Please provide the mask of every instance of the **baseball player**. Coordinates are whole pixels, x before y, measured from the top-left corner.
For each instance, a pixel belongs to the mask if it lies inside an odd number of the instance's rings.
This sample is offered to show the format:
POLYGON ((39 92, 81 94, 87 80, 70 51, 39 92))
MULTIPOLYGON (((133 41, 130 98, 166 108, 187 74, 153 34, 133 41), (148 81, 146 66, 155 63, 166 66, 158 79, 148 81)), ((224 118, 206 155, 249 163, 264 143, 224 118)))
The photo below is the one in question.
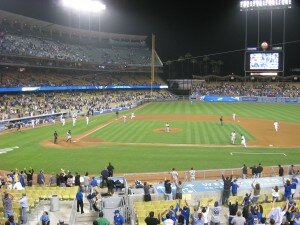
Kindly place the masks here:
POLYGON ((32 128, 35 128, 35 120, 33 118, 31 121, 32 128))
POLYGON ((125 123, 127 119, 127 116, 125 115, 123 115, 123 123, 125 123))
POLYGON ((54 133, 54 144, 57 144, 58 143, 57 139, 58 141, 58 134, 56 130, 54 133))
POLYGON ((63 127, 65 125, 65 121, 66 122, 64 117, 61 117, 61 122, 63 127))
POLYGON ((274 121, 273 126, 274 124, 275 131, 278 132, 279 126, 279 125, 278 121, 274 121))
POLYGON ((71 140, 72 137, 71 136, 71 131, 70 129, 67 133, 67 138, 66 142, 71 142, 69 143, 73 142, 71 140))
POLYGON ((236 114, 234 112, 232 115, 233 121, 236 121, 236 114))
POLYGON ((170 132, 170 124, 167 122, 165 126, 165 132, 170 132))
POLYGON ((195 181, 196 171, 192 168, 194 167, 192 167, 189 172, 190 176, 190 181, 192 181, 190 182, 195 181))
POLYGON ((89 114, 87 112, 86 117, 86 125, 90 124, 89 123, 89 114))
POLYGON ((223 125, 223 116, 220 117, 220 123, 222 127, 223 125))
POLYGON ((246 149, 247 146, 245 137, 242 133, 241 135, 241 143, 246 149))
POLYGON ((133 111, 131 114, 131 119, 135 118, 135 115, 133 111))
POLYGON ((76 121, 77 117, 75 113, 73 113, 72 117, 72 121, 74 127, 76 125, 76 121))
POLYGON ((231 133, 231 142, 234 146, 235 143, 236 137, 236 132, 234 131, 232 132, 231 133))

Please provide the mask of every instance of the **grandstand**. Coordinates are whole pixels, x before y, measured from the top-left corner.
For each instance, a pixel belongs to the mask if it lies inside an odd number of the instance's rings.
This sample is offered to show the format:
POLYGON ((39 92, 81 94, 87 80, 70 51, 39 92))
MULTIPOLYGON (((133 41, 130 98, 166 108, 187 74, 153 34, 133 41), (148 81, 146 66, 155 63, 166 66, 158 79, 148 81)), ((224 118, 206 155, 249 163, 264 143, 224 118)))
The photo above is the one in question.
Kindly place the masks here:
MULTIPOLYGON (((18 201, 25 192, 27 196, 29 220, 27 224, 38 224, 43 211, 49 211, 52 225, 62 218, 70 225, 90 225, 98 216, 98 211, 91 207, 91 201, 87 197, 90 192, 98 193, 93 206, 103 212, 110 224, 114 223, 114 213, 116 208, 124 218, 124 223, 132 225, 146 225, 145 219, 151 210, 157 215, 174 214, 174 224, 179 224, 180 209, 185 205, 190 209, 188 221, 195 225, 205 224, 212 221, 213 214, 216 210, 215 202, 222 205, 218 225, 229 224, 229 205, 237 203, 237 208, 243 212, 248 224, 253 225, 250 213, 256 214, 259 206, 263 208, 262 217, 257 223, 269 222, 273 212, 286 204, 285 198, 289 198, 289 213, 296 215, 296 206, 299 207, 299 184, 296 188, 294 197, 284 195, 287 188, 285 181, 299 178, 299 165, 295 165, 292 172, 290 165, 284 165, 285 172, 282 177, 273 162, 290 162, 297 159, 300 140, 294 140, 299 126, 292 124, 299 122, 298 108, 283 108, 272 105, 263 107, 264 115, 255 115, 256 111, 260 112, 261 108, 242 104, 235 106, 194 104, 193 100, 202 101, 212 96, 214 101, 239 101, 300 103, 300 91, 299 76, 269 78, 230 76, 220 77, 213 76, 199 77, 191 80, 189 101, 178 101, 179 97, 169 92, 167 83, 163 78, 163 64, 156 52, 152 61, 146 36, 119 34, 81 30, 34 19, 0 10, 0 121, 1 143, 0 155, 4 157, 2 163, 8 171, 10 161, 14 163, 11 172, 0 171, 1 187, 13 197, 12 207, 16 221, 21 222, 21 206, 18 201), (32 162, 37 169, 48 166, 45 182, 39 184, 34 173, 33 187, 27 184, 19 190, 10 187, 10 177, 15 185, 23 176, 20 170, 32 162), (179 171, 179 179, 184 184, 178 188, 178 183, 170 176, 170 172, 120 173, 127 170, 136 170, 135 162, 142 172, 151 166, 152 171, 162 171, 174 163, 184 164, 185 170, 190 166, 190 158, 197 160, 195 181, 189 177, 189 171, 179 171), (241 168, 231 168, 233 164, 253 163, 269 157, 265 164, 274 166, 264 166, 262 175, 252 174, 252 168, 247 167, 248 179, 242 179, 241 168), (99 171, 108 154, 116 165, 126 165, 121 172, 113 175, 105 183, 104 175, 99 171), (229 196, 228 202, 223 201, 224 187, 223 175, 237 179, 238 194, 229 196), (241 148, 238 144, 230 144, 227 140, 232 129, 245 135, 250 144, 248 149, 241 148), (252 185, 255 181, 261 185, 259 196, 252 198, 251 208, 243 201, 246 193, 254 192, 252 185), (182 199, 166 200, 164 181, 172 179, 171 191, 173 196, 181 189, 182 199), (75 194, 84 189, 84 213, 79 213, 75 194), (286 133, 278 135, 272 131, 273 119, 282 119, 280 123, 286 133), (152 182, 149 189, 152 201, 145 201, 142 181, 152 182), (68 120, 66 126, 57 123, 63 118, 72 119, 78 116, 79 121, 76 126, 68 120), (275 186, 279 186, 279 197, 274 204, 272 192, 275 186), (65 133, 72 128, 73 141, 69 143, 65 140, 65 133), (206 217, 195 218, 207 207, 211 210, 206 217), (53 143, 53 132, 59 132, 59 143, 53 143), (231 121, 231 113, 237 113, 240 121, 231 121), (165 132, 164 124, 172 123, 170 133, 165 132), (219 125, 219 115, 224 115, 225 125, 219 125), (56 168, 72 167, 66 174, 56 168), (279 139, 278 146, 268 141, 275 137, 279 139), (60 206, 58 210, 53 209, 55 198, 60 206), (135 114, 137 118, 126 122, 126 118, 135 114), (155 72, 154 80, 150 79, 150 72, 155 72), (93 174, 83 176, 83 171, 89 171, 93 174), (257 127, 249 131, 254 121, 257 127), (16 130, 20 124, 25 131, 16 130), (91 116, 91 124, 84 122, 91 116), (97 184, 90 182, 94 176, 97 184), (30 129, 33 123, 38 129, 30 129), (274 115, 270 115, 270 109, 274 110, 274 115), (113 188, 108 187, 111 179, 113 188), (125 136, 131 133, 132 139, 125 136), (205 169, 210 162, 209 171, 205 169), (57 182, 51 183, 51 177, 57 182), (252 158, 251 153, 259 158, 252 158), (258 127, 258 122, 264 126, 258 127), (258 141, 257 134, 261 135, 258 141)), ((5 211, 4 197, 0 196, 0 213, 5 211)), ((0 225, 8 220, 0 215, 0 225)))

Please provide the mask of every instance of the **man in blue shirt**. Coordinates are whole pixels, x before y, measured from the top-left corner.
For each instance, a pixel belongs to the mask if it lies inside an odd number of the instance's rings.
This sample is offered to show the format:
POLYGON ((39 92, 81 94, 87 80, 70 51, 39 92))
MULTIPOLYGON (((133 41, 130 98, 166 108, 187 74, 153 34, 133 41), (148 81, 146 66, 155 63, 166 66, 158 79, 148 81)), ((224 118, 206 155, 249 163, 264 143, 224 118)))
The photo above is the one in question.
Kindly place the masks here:
POLYGON ((83 198, 82 189, 79 189, 79 190, 76 195, 77 205, 77 212, 79 212, 79 205, 81 209, 81 214, 82 214, 84 213, 83 208, 83 198))
POLYGON ((232 196, 237 196, 237 190, 239 187, 238 183, 237 185, 237 180, 236 179, 232 182, 231 186, 232 196))
POLYGON ((292 198, 294 198, 294 193, 295 195, 296 191, 298 183, 298 179, 294 176, 292 178, 291 190, 292 198))
POLYGON ((119 210, 115 210, 114 213, 115 214, 114 219, 114 225, 123 225, 124 223, 124 219, 122 215, 120 215, 120 211, 119 210))
POLYGON ((92 187, 92 188, 98 186, 97 181, 94 176, 93 178, 92 176, 92 180, 90 184, 92 187))
POLYGON ((184 217, 185 223, 187 225, 189 225, 190 211, 190 207, 189 209, 188 204, 186 200, 185 201, 185 206, 182 207, 184 208, 180 208, 181 215, 184 217))

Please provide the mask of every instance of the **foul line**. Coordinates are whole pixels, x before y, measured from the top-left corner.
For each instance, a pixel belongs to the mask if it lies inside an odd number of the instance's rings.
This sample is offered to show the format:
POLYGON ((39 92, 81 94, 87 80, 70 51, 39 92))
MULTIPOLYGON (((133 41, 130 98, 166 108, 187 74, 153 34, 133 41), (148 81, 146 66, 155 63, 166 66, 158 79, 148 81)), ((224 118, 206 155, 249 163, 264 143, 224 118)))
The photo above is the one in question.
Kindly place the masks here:
MULTIPOLYGON (((87 133, 81 136, 75 140, 76 142, 82 139, 83 138, 84 138, 99 130, 100 130, 116 121, 122 118, 123 117, 120 117, 116 119, 113 119, 109 122, 95 129, 94 129, 87 133)), ((139 107, 135 108, 136 109, 131 112, 135 112, 139 110, 147 105, 147 103, 144 104, 139 107)), ((125 115, 128 115, 128 113, 126 114, 125 112, 125 115)))
POLYGON ((253 155, 284 155, 285 157, 288 156, 284 153, 257 153, 243 152, 231 152, 230 155, 236 154, 240 154, 253 155))

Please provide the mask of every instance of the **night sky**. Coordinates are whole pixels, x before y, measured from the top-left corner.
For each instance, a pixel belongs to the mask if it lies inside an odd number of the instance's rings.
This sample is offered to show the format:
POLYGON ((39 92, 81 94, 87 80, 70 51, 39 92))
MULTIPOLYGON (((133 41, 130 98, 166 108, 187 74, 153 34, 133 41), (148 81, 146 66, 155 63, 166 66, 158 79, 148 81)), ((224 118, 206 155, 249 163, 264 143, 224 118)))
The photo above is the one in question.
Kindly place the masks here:
MULTIPOLYGON (((194 56, 198 56, 234 50, 243 49, 245 44, 244 40, 245 36, 245 12, 240 12, 239 7, 239 0, 230 0, 208 1, 208 3, 201 1, 137 0, 102 0, 107 5, 107 9, 101 16, 101 31, 106 32, 147 35, 148 37, 153 32, 156 36, 156 49, 162 61, 175 60, 189 52, 194 56)), ((59 0, 0 0, 0 9, 51 22, 64 25, 78 26, 78 19, 75 14, 70 17, 68 12, 60 6, 59 0)), ((292 9, 286 10, 286 42, 300 40, 300 3, 294 0, 292 9)), ((224 73, 234 73, 241 74, 243 70, 243 51, 229 54, 223 54, 209 57, 212 59, 224 61, 224 73)), ((286 45, 286 68, 288 72, 292 68, 300 68, 300 42, 286 45)), ((282 42, 282 34, 283 14, 282 10, 277 10, 273 12, 273 43, 278 43, 282 42)), ((265 41, 269 42, 270 26, 270 12, 262 11, 260 17, 260 42, 265 41)), ((248 25, 249 29, 248 38, 248 46, 257 46, 257 13, 250 13, 248 19, 248 25)), ((94 17, 95 22, 91 25, 95 30, 98 26, 98 18, 94 17)), ((87 17, 83 17, 83 26, 87 27, 87 17)))

